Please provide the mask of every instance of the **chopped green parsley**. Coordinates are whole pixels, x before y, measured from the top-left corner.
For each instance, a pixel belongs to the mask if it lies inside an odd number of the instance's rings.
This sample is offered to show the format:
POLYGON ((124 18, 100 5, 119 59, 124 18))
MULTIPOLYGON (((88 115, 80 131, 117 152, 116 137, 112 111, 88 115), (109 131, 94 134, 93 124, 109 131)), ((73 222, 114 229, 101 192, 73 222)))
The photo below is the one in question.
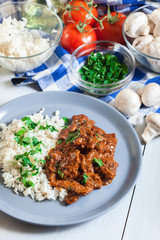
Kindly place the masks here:
POLYGON ((39 130, 44 130, 48 129, 52 132, 55 131, 59 132, 58 131, 53 125, 48 125, 46 122, 46 126, 42 126, 42 124, 39 128, 39 130))
POLYGON ((23 123, 24 121, 25 123, 25 125, 29 128, 27 129, 32 130, 36 128, 36 127, 39 123, 40 122, 36 123, 33 121, 32 121, 30 117, 25 117, 21 119, 23 123))
POLYGON ((65 125, 68 125, 70 121, 69 120, 67 117, 62 117, 62 118, 64 121, 65 125))
POLYGON ((57 144, 60 144, 64 141, 61 139, 57 141, 57 144))
POLYGON ((95 133, 97 137, 97 140, 101 141, 104 140, 98 137, 100 136, 96 133, 95 133))
POLYGON ((82 182, 82 184, 85 184, 88 178, 89 178, 87 174, 85 172, 82 177, 83 177, 82 182))
POLYGON ((112 54, 108 53, 103 54, 99 52, 97 53, 92 52, 90 56, 88 58, 84 66, 81 67, 79 71, 83 80, 95 84, 109 84, 117 82, 123 79, 124 79, 128 72, 128 69, 126 64, 122 63, 118 60, 117 56, 112 54))
POLYGON ((103 166, 103 163, 101 159, 99 159, 93 158, 92 162, 95 164, 96 164, 97 167, 99 167, 103 166))
POLYGON ((76 132, 69 132, 66 140, 66 143, 70 143, 74 141, 75 139, 79 137, 80 133, 78 129, 76 132))
POLYGON ((60 170, 60 164, 58 162, 55 166, 59 169, 57 169, 57 173, 62 179, 64 177, 64 173, 60 170))

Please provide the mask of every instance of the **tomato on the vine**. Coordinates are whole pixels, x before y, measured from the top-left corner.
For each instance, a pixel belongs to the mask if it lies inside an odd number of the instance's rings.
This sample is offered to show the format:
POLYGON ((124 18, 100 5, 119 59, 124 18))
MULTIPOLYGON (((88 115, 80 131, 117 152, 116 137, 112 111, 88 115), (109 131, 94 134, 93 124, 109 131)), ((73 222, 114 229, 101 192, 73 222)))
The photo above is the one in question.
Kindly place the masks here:
MULTIPOLYGON (((61 40, 62 47, 68 51, 69 53, 73 53, 74 50, 80 46, 86 43, 87 43, 98 40, 97 39, 97 37, 95 31, 90 25, 86 25, 82 31, 79 31, 77 27, 74 23, 70 23, 64 27, 62 35, 61 40)), ((95 44, 89 44, 89 46, 87 47, 86 45, 86 49, 89 47, 90 48, 95 46, 95 44)))
POLYGON ((71 10, 65 10, 62 17, 64 24, 66 25, 74 21, 74 22, 78 24, 81 21, 83 24, 85 20, 85 24, 86 23, 92 26, 95 26, 96 22, 96 21, 93 17, 93 16, 97 18, 98 18, 98 13, 96 7, 89 7, 85 1, 79 0, 74 0, 69 3, 70 7, 71 5, 71 10), (88 11, 90 11, 91 11, 92 15, 88 14, 90 13, 88 11))
POLYGON ((122 14, 123 13, 111 12, 111 14, 109 10, 109 13, 105 15, 101 18, 102 20, 105 16, 106 17, 102 22, 104 28, 102 30, 102 28, 99 22, 98 21, 95 27, 98 41, 99 40, 105 40, 117 42, 121 44, 125 44, 125 43, 122 32, 123 24, 126 18, 126 15, 122 14))

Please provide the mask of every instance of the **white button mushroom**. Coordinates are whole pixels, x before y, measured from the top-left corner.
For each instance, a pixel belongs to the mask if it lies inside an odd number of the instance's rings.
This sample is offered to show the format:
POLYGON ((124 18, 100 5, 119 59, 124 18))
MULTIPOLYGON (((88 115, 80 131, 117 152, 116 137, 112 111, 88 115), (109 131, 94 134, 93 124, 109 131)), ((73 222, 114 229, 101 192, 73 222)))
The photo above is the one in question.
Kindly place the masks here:
POLYGON ((146 118, 146 121, 147 125, 142 134, 143 135, 141 135, 144 142, 147 143, 153 139, 155 137, 159 135, 160 135, 160 114, 158 113, 153 113, 149 114, 146 118))
POLYGON ((145 36, 141 36, 136 38, 135 39, 132 44, 137 50, 142 52, 143 50, 146 46, 148 44, 154 39, 152 35, 149 34, 145 36))
MULTIPOLYGON (((143 48, 142 48, 141 52, 152 57, 159 58, 160 58, 160 37, 157 37, 155 38, 143 48)), ((148 61, 151 65, 156 66, 157 66, 157 71, 158 71, 160 64, 160 60, 159 60, 152 58, 147 58, 148 61)))
POLYGON ((142 35, 144 36, 149 34, 150 30, 150 28, 148 24, 148 18, 146 14, 141 12, 136 12, 131 14, 130 14, 127 19, 124 26, 124 30, 126 34, 130 37, 135 38, 142 35))
POLYGON ((153 36, 156 37, 160 36, 160 23, 158 23, 155 27, 153 31, 153 36))
POLYGON ((115 99, 114 104, 115 108, 118 110, 127 117, 130 117, 137 113, 141 105, 141 99, 139 95, 137 93, 130 89, 122 89, 117 95, 115 99))
POLYGON ((150 56, 159 58, 160 56, 160 37, 157 37, 152 40, 154 41, 151 41, 151 42, 147 44, 145 48, 144 47, 142 52, 150 56))
POLYGON ((153 33, 155 27, 155 23, 151 20, 150 15, 150 14, 147 15, 148 19, 148 24, 150 28, 150 34, 154 34, 153 33))
POLYGON ((155 9, 154 12, 153 10, 149 17, 152 22, 156 25, 160 22, 160 8, 157 8, 159 9, 155 9))
POLYGON ((141 96, 142 102, 146 107, 152 107, 156 105, 159 105, 160 103, 160 85, 156 83, 149 83, 149 84, 142 88, 138 89, 137 94, 141 96))

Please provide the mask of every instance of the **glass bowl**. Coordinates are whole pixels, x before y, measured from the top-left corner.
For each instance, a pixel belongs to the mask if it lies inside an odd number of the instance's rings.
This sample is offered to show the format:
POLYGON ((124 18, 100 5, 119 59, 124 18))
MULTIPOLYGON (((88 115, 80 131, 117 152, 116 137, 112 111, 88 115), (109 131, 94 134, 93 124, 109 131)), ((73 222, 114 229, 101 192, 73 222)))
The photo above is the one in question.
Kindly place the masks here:
POLYGON ((124 23, 123 28, 123 36, 125 40, 127 46, 134 56, 137 61, 148 70, 151 71, 158 73, 160 73, 160 58, 148 55, 141 52, 135 48, 132 44, 135 39, 127 35, 125 31, 125 25, 128 20, 128 17, 132 14, 136 12, 142 12, 146 14, 150 14, 152 11, 156 9, 154 6, 148 5, 146 5, 137 9, 131 13, 129 14, 124 23))
MULTIPOLYGON (((55 12, 51 10, 46 6, 34 3, 20 2, 12 2, 8 4, 1 4, 0 9, 0 23, 6 20, 11 19, 11 23, 7 29, 8 30, 15 20, 16 21, 21 22, 25 20, 27 22, 24 28, 18 32, 17 36, 20 38, 22 33, 22 35, 27 32, 27 33, 32 34, 33 42, 32 47, 33 51, 26 50, 26 46, 29 48, 30 44, 28 34, 27 37, 27 45, 26 41, 19 41, 14 35, 12 39, 7 37, 12 35, 8 34, 6 37, 6 44, 0 40, 0 65, 5 68, 12 71, 19 73, 20 72, 24 72, 32 70, 37 67, 38 67, 43 63, 51 56, 61 37, 62 32, 63 28, 62 23, 60 19, 55 12), (36 41, 41 41, 42 39, 41 46, 46 44, 44 48, 36 45, 36 41), (14 49, 12 56, 9 52, 14 48, 19 55, 14 55, 14 49), (4 54, 4 47, 5 46, 6 51, 4 54), (26 43, 24 48, 24 42, 26 43)), ((2 33, 1 36, 2 39, 2 33)))
POLYGON ((70 77, 71 82, 74 84, 83 91, 89 93, 90 95, 101 96, 105 96, 109 94, 113 93, 121 89, 131 81, 133 77, 135 68, 135 61, 134 57, 130 51, 124 46, 120 44, 113 42, 103 40, 105 41, 97 41, 88 43, 81 46, 76 49, 72 54, 70 62, 70 68, 71 72, 70 77), (108 84, 96 84, 83 80, 79 72, 80 68, 84 65, 88 57, 90 56, 91 52, 97 53, 98 52, 103 53, 101 54, 109 53, 117 56, 118 60, 122 63, 126 64, 128 68, 128 73, 125 77, 125 78, 121 80, 114 83, 108 84))

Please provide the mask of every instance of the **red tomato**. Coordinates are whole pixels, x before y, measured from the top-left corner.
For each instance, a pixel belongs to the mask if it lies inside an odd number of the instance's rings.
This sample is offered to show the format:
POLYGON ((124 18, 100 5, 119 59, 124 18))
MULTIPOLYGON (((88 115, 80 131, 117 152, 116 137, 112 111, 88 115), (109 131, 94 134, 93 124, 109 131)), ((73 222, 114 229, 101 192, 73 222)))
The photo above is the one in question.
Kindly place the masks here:
MULTIPOLYGON (((111 12, 111 18, 116 16, 117 13, 117 21, 114 23, 113 24, 111 19, 111 23, 107 18, 102 22, 104 27, 103 30, 98 21, 95 27, 97 36, 98 41, 99 40, 105 40, 117 42, 121 44, 125 44, 125 43, 122 32, 123 24, 126 18, 126 16, 125 15, 121 13, 111 12)), ((107 13, 105 16, 108 16, 107 13)), ((102 19, 104 16, 103 17, 100 18, 102 19)))
MULTIPOLYGON (((75 8, 74 9, 70 11, 70 14, 69 13, 69 11, 64 11, 62 18, 65 25, 69 24, 72 21, 79 23, 81 21, 82 23, 86 20, 85 24, 86 23, 87 23, 92 26, 94 26, 96 24, 96 20, 91 16, 89 14, 86 10, 81 7, 77 7, 77 9, 74 7, 83 5, 87 10, 90 10, 92 8, 88 7, 88 6, 86 2, 78 0, 74 1, 72 1, 68 4, 73 5, 71 6, 75 8)), ((98 13, 96 8, 94 7, 91 11, 92 14, 97 18, 98 18, 98 13)))
MULTIPOLYGON (((61 40, 62 47, 66 49, 69 53, 73 53, 74 50, 78 47, 86 43, 87 43, 98 40, 97 39, 97 37, 95 31, 90 25, 86 25, 83 32, 79 32, 79 31, 75 25, 74 23, 70 23, 64 27, 62 35, 61 40)), ((89 48, 93 46, 94 48, 95 44, 89 44, 89 48)))

